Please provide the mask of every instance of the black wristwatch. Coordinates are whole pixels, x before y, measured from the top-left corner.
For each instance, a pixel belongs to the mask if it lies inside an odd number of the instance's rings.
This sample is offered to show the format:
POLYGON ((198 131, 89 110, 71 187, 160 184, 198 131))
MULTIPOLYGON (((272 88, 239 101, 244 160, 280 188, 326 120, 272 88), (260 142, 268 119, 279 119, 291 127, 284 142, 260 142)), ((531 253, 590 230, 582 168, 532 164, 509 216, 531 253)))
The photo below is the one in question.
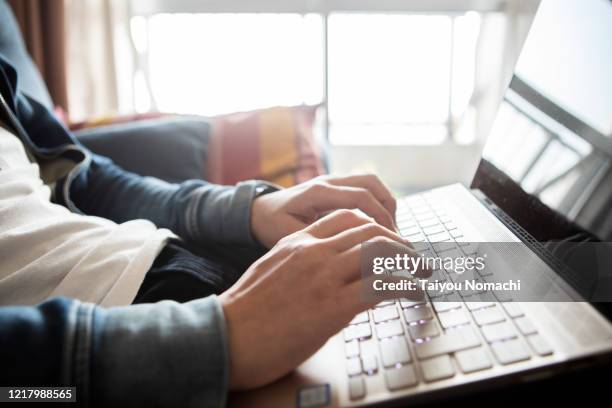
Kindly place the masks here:
POLYGON ((257 184, 255 187, 255 191, 254 198, 256 198, 260 196, 280 190, 283 187, 264 181, 259 181, 258 179, 257 184))

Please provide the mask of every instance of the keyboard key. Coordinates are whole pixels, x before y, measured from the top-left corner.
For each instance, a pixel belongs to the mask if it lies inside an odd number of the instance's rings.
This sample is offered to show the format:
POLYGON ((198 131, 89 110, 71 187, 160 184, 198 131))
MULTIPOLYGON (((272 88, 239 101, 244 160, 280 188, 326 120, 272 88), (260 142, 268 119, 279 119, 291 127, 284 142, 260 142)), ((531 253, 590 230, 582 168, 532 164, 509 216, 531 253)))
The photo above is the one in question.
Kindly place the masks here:
POLYGON ((403 310, 405 320, 408 323, 418 322, 424 320, 429 320, 433 318, 433 314, 431 308, 426 305, 422 305, 424 306, 409 308, 403 310))
POLYGON ((466 300, 466 305, 468 309, 468 310, 472 311, 489 307, 496 305, 492 302, 479 302, 473 301, 467 302, 466 300))
MULTIPOLYGON (((504 302, 510 302, 514 301, 510 294, 505 291, 500 290, 498 291, 492 291, 493 294, 498 301, 503 303, 504 302)), ((498 280, 497 279, 493 277, 493 279, 488 279, 487 281, 491 282, 495 282, 498 280)))
POLYGON ((401 228, 400 226, 400 232, 403 237, 407 237, 408 238, 411 236, 416 235, 421 233, 421 229, 417 226, 415 225, 408 228, 401 228))
POLYGON ((435 217, 435 213, 431 211, 425 211, 418 214, 414 217, 419 223, 427 221, 427 220, 436 219, 436 223, 437 221, 437 217, 435 217))
POLYGON ((346 360, 347 374, 350 376, 355 376, 361 374, 362 371, 361 360, 360 358, 351 358, 346 360))
POLYGON ((427 279, 429 282, 437 281, 440 282, 444 282, 447 280, 445 272, 442 270, 435 270, 431 273, 433 274, 427 279))
POLYGON ((410 211, 407 206, 402 204, 398 200, 397 205, 396 218, 398 222, 403 221, 408 221, 406 220, 414 219, 413 218, 410 211))
POLYGON ((514 320, 522 334, 527 336, 533 334, 537 333, 537 329, 535 327, 528 318, 525 317, 521 317, 514 320))
POLYGON ((477 257, 476 253, 480 245, 480 243, 476 242, 470 242, 465 239, 465 237, 463 237, 456 240, 462 252, 467 256, 477 257))
POLYGON ((405 207, 401 210, 398 204, 398 209, 396 213, 396 216, 397 224, 408 224, 412 222, 413 224, 416 220, 411 214, 409 210, 405 207))
POLYGON ((492 366, 490 359, 482 347, 478 347, 473 349, 465 350, 455 353, 455 357, 462 372, 465 373, 469 373, 482 370, 491 368, 492 366))
POLYGON ((446 232, 440 232, 442 233, 427 236, 427 237, 429 241, 434 243, 439 242, 451 241, 451 239, 448 233, 446 232))
POLYGON ((477 324, 480 326, 501 322, 505 320, 503 313, 499 310, 497 306, 491 307, 473 311, 472 315, 477 324))
POLYGON ((359 356, 360 352, 360 345, 358 340, 352 340, 350 341, 345 343, 345 354, 347 358, 355 357, 359 356))
POLYGON ((491 343, 497 341, 512 339, 517 337, 517 333, 512 324, 508 322, 499 323, 485 326, 481 327, 481 331, 487 342, 491 343))
POLYGON ((395 336, 403 334, 403 328, 401 324, 400 320, 392 320, 387 322, 381 323, 376 325, 376 332, 379 339, 395 336))
POLYGON ((448 292, 443 290, 433 289, 426 289, 426 291, 430 298, 433 299, 440 298, 447 295, 454 292, 448 292))
POLYGON ((361 360, 363 372, 369 375, 372 375, 377 372, 378 368, 378 364, 376 356, 372 354, 370 354, 362 356, 361 360))
POLYGON ((507 302, 502 304, 505 310, 511 318, 516 318, 521 317, 524 315, 522 310, 520 306, 516 303, 512 302, 507 302))
POLYGON ((481 345, 478 338, 471 327, 467 326, 468 327, 459 328, 447 331, 445 334, 438 337, 434 337, 429 341, 415 345, 415 349, 416 355, 419 359, 423 359, 445 354, 451 353, 481 345))
POLYGON ((448 216, 445 209, 441 207, 431 205, 433 206, 431 207, 435 210, 434 211, 440 220, 444 217, 448 217, 448 216))
POLYGON ((463 237, 463 233, 460 230, 456 229, 452 229, 451 231, 450 229, 450 234, 454 239, 463 237))
POLYGON ((400 302, 400 306, 403 308, 411 308, 417 306, 424 305, 425 303, 425 301, 415 301, 401 300, 400 302))
POLYGON ((447 355, 443 355, 441 356, 426 360, 421 362, 421 367, 425 381, 430 382, 436 381, 452 377, 455 373, 450 357, 447 355))
POLYGON ((462 304, 462 299, 457 292, 452 292, 443 299, 445 300, 438 300, 438 302, 461 302, 462 304))
POLYGON ((462 298, 469 308, 470 304, 474 304, 474 307, 470 310, 476 310, 481 308, 493 306, 497 302, 496 299, 491 292, 486 291, 483 293, 478 294, 468 297, 464 297, 462 298), (480 305, 477 303, 481 303, 480 305))
POLYGON ((460 273, 455 272, 453 269, 448 269, 448 275, 452 281, 456 283, 468 281, 474 279, 474 275, 470 272, 460 273))
POLYGON ((432 247, 434 251, 438 254, 442 253, 456 249, 456 244, 452 241, 434 242, 436 241, 432 240, 432 247))
POLYGON ((456 310, 454 311, 450 311, 443 313, 438 314, 438 317, 443 328, 447 329, 448 328, 461 325, 468 324, 470 321, 466 314, 461 310, 456 310))
POLYGON ((518 338, 513 340, 509 340, 492 344, 491 347, 495 356, 500 363, 506 365, 530 359, 530 354, 522 342, 518 338))
POLYGON ((489 277, 493 276, 493 272, 487 267, 485 267, 485 268, 481 270, 477 270, 477 274, 481 277, 489 277))
POLYGON ((433 214, 427 204, 423 202, 424 203, 418 204, 413 204, 409 203, 409 206, 411 210, 414 217, 416 218, 422 215, 425 216, 425 214, 429 214, 433 217, 433 214))
POLYGON ((530 345, 535 352, 537 354, 541 356, 545 356, 553 354, 553 350, 546 340, 539 334, 534 334, 536 335, 531 335, 527 337, 527 339, 530 345))
POLYGON ((388 389, 392 391, 410 387, 416 386, 418 382, 416 374, 413 365, 405 365, 399 368, 393 368, 385 371, 385 380, 388 389))
POLYGON ((369 321, 369 316, 367 311, 365 311, 358 314, 353 318, 349 324, 353 325, 355 324, 364 323, 369 321))
POLYGON ((400 233, 400 235, 413 235, 417 233, 420 233, 420 229, 414 219, 411 219, 407 221, 397 221, 397 226, 400 233))
POLYGON ((413 245, 414 247, 414 243, 426 241, 426 237, 421 233, 417 234, 415 234, 408 237, 407 237, 409 240, 413 245))
POLYGON ((439 225, 436 220, 436 225, 425 227, 422 229, 424 234, 429 237, 438 234, 442 233, 446 233, 446 231, 443 226, 439 225))
POLYGON ((411 242, 416 252, 421 252, 429 249, 427 242, 422 242, 414 240, 413 242, 411 239, 411 242))
POLYGON ((379 303, 374 306, 376 308, 380 308, 388 306, 395 304, 395 301, 391 300, 387 300, 379 303))
POLYGON ((392 306, 388 306, 381 308, 377 308, 372 311, 373 315, 373 319, 375 323, 379 323, 384 321, 391 320, 399 318, 399 314, 395 305, 390 305, 392 306))
POLYGON ((408 328, 410 336, 413 340, 430 338, 438 336, 440 333, 438 328, 434 321, 429 321, 423 324, 411 325, 408 328))
POLYGON ((447 224, 447 223, 451 223, 452 221, 451 217, 447 215, 443 215, 439 217, 439 219, 442 223, 447 224))
POLYGON ((429 213, 425 219, 421 220, 420 221, 418 216, 417 219, 419 222, 420 227, 424 229, 430 228, 438 226, 442 227, 439 222, 435 217, 433 214, 429 213))
POLYGON ((448 311, 454 309, 461 308, 463 303, 459 302, 450 302, 436 301, 438 302, 433 302, 433 306, 437 313, 448 311))
POLYGON ((347 342, 352 340, 359 339, 366 339, 371 337, 372 333, 371 328, 369 323, 363 323, 355 325, 351 325, 344 329, 344 337, 347 342))
POLYGON ((349 392, 349 396, 351 400, 355 400, 362 399, 366 395, 365 380, 361 377, 350 377, 348 384, 349 392))
POLYGON ((405 364, 410 362, 411 358, 408 346, 404 337, 400 336, 382 340, 379 343, 381 353, 382 365, 387 368, 392 367, 398 364, 405 364))
MULTIPOLYGON (((450 232, 458 229, 457 225, 454 222, 450 221, 452 222, 447 222, 443 223, 446 229, 450 232)), ((452 234, 451 235, 452 237, 452 234)))
POLYGON ((398 200, 397 205, 396 218, 398 222, 401 221, 408 221, 414 219, 412 216, 408 206, 401 204, 398 200))

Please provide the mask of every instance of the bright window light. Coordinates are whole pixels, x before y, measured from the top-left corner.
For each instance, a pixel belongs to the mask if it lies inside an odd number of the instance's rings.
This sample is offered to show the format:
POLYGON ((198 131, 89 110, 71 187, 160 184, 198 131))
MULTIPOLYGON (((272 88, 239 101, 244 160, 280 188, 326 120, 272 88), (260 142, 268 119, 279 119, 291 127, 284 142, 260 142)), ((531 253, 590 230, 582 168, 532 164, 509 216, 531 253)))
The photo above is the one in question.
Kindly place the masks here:
POLYGON ((451 18, 446 16, 347 14, 331 14, 329 21, 329 92, 330 118, 331 122, 360 123, 374 123, 443 122, 447 120, 448 114, 451 41, 451 18))
POLYGON ((151 89, 158 108, 162 111, 192 114, 213 115, 279 105, 317 104, 322 101, 323 88, 322 19, 319 15, 277 14, 159 14, 151 17, 149 23, 149 60, 151 89))
POLYGON ((131 22, 132 35, 141 62, 135 98, 141 109, 149 105, 161 111, 209 116, 272 106, 327 103, 330 141, 341 144, 433 144, 445 142, 468 109, 474 86, 476 47, 480 30, 480 14, 475 11, 457 15, 431 14, 331 13, 327 19, 327 31, 324 16, 317 14, 297 14, 243 13, 156 14, 146 18, 135 16, 131 22), (325 51, 325 32, 327 33, 327 55, 325 51))
POLYGON ((464 113, 473 91, 475 46, 479 28, 479 15, 473 12, 459 17, 444 15, 372 14, 332 14, 329 19, 329 93, 330 137, 333 143, 353 144, 403 144, 409 139, 411 143, 440 143, 448 137, 451 115, 464 113))

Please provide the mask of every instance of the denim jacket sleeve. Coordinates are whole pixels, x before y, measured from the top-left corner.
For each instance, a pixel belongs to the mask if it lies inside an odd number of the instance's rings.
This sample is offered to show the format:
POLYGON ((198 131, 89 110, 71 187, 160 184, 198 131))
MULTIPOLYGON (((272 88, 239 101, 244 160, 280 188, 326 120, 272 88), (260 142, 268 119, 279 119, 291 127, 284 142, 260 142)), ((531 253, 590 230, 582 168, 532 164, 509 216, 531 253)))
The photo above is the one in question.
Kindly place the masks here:
POLYGON ((250 228, 251 204, 260 186, 269 190, 275 188, 261 181, 247 181, 234 186, 223 186, 211 184, 201 180, 193 180, 174 185, 154 178, 140 176, 123 170, 107 158, 93 154, 75 138, 47 108, 21 91, 19 87, 18 72, 0 53, 0 93, 3 97, 0 112, 0 119, 11 123, 26 147, 38 157, 48 161, 63 157, 74 161, 78 170, 58 181, 55 187, 54 200, 72 210, 103 217, 118 222, 142 218, 151 220, 159 227, 168 228, 187 240, 199 245, 210 243, 242 247, 260 252, 264 250, 252 236, 250 228))
POLYGON ((169 228, 178 235, 196 244, 204 245, 208 243, 223 244, 262 249, 252 235, 250 227, 251 205, 262 182, 253 180, 240 183, 235 186, 224 186, 208 183, 202 180, 191 180, 176 184, 170 183, 151 177, 145 177, 123 170, 107 158, 91 154, 92 159, 85 177, 75 179, 71 187, 71 199, 80 210, 87 214, 99 216, 118 222, 141 218, 149 219, 160 228, 169 228))
POLYGON ((7 386, 76 386, 79 406, 105 407, 109 406, 220 407, 225 405, 228 385, 228 355, 225 322, 222 310, 216 298, 212 296, 183 304, 168 301, 106 309, 74 300, 55 298, 36 306, 13 306, 0 308, 0 384, 7 386))

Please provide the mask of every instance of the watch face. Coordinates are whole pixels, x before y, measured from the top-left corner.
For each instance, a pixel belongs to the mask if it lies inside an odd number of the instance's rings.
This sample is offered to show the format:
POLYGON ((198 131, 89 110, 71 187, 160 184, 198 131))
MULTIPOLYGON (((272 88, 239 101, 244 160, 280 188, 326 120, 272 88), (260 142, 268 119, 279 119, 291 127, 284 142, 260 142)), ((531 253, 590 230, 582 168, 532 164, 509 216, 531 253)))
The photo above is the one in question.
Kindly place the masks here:
POLYGON ((255 189, 256 196, 269 193, 274 192, 278 190, 278 188, 270 184, 264 183, 260 183, 255 189))

